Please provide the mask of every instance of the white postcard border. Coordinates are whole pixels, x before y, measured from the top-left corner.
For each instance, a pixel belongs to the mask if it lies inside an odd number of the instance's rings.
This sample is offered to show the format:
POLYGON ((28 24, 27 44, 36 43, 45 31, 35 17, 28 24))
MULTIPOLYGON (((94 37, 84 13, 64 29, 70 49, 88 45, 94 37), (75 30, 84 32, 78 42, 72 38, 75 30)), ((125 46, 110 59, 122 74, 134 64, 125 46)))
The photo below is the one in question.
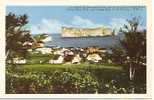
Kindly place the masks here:
POLYGON ((0 45, 1 49, 0 50, 0 74, 1 72, 0 81, 0 97, 3 98, 151 98, 152 92, 152 81, 151 83, 152 77, 152 55, 151 57, 152 49, 152 44, 151 46, 152 40, 152 21, 151 23, 152 17, 151 11, 152 9, 152 5, 150 0, 102 0, 104 1, 94 0, 95 1, 89 0, 66 0, 53 1, 47 0, 40 1, 34 0, 6 0, 2 2, 0 2, 0 25, 1 29, 0 27, 0 45), (147 92, 146 94, 5 94, 5 7, 8 5, 18 5, 29 6, 27 5, 33 6, 31 5, 36 6, 55 5, 78 5, 93 5, 98 6, 96 5, 109 6, 146 6, 147 10, 147 45, 148 43, 147 50, 147 92))

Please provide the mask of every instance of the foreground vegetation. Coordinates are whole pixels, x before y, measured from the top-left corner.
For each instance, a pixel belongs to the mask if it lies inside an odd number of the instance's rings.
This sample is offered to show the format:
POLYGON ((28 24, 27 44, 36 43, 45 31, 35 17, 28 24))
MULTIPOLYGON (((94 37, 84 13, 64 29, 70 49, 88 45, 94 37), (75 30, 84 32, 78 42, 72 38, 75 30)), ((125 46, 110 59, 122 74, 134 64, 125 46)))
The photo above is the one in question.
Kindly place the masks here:
POLYGON ((73 93, 102 93, 132 93, 132 91, 135 93, 145 93, 146 89, 144 84, 140 84, 136 82, 135 83, 137 84, 132 84, 132 82, 130 81, 122 67, 117 65, 114 66, 106 64, 104 65, 98 65, 92 64, 86 65, 82 64, 78 65, 60 65, 40 64, 30 64, 28 65, 16 65, 18 66, 14 68, 12 67, 7 67, 6 74, 6 93, 35 93, 43 94, 54 93, 59 94, 64 93, 68 94, 73 93))

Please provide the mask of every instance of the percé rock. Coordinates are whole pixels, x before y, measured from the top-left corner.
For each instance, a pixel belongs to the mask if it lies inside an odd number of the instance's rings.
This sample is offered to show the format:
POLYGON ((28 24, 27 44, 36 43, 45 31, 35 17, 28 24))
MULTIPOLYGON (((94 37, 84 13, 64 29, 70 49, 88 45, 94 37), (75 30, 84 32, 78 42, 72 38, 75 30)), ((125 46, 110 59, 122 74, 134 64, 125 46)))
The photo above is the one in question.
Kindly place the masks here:
POLYGON ((102 36, 110 36, 114 35, 114 31, 112 29, 108 28, 101 27, 95 28, 80 28, 66 27, 62 27, 61 30, 61 36, 64 37, 87 37, 91 36, 89 37, 102 36))

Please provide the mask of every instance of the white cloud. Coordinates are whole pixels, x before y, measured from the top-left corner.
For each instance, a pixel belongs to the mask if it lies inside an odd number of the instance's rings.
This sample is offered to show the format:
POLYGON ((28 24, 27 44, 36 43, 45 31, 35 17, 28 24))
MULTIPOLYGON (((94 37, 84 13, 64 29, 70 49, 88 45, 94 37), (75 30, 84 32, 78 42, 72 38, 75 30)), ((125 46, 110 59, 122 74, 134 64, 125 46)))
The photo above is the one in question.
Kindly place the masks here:
POLYGON ((60 32, 61 28, 61 27, 63 24, 59 21, 55 19, 51 20, 53 19, 42 19, 40 23, 36 25, 31 26, 32 35, 33 34, 48 33, 56 33, 60 32))
MULTIPOLYGON (((96 27, 100 27, 104 26, 103 24, 99 24, 89 19, 83 18, 79 16, 75 16, 71 19, 73 20, 70 20, 70 24, 69 25, 56 19, 45 19, 45 18, 41 20, 41 22, 39 24, 31 26, 32 35, 33 34, 48 33, 60 33, 61 29, 62 26, 73 27, 88 28, 96 27)), ((122 28, 124 24, 128 24, 127 23, 126 19, 120 18, 112 18, 111 21, 108 26, 105 26, 113 29, 115 29, 116 33, 118 33, 118 32, 121 26, 122 28)))
POLYGON ((40 23, 36 25, 32 25, 31 28, 32 35, 33 34, 48 33, 60 33, 61 29, 62 26, 73 27, 87 28, 91 27, 89 28, 96 27, 100 27, 104 25, 98 24, 88 19, 85 19, 79 16, 74 16, 72 20, 70 20, 70 24, 69 25, 62 22, 58 20, 54 19, 42 19, 40 23))
POLYGON ((86 28, 91 27, 95 27, 100 26, 102 25, 97 24, 94 22, 88 19, 85 19, 79 16, 74 16, 72 21, 71 22, 72 26, 86 28))

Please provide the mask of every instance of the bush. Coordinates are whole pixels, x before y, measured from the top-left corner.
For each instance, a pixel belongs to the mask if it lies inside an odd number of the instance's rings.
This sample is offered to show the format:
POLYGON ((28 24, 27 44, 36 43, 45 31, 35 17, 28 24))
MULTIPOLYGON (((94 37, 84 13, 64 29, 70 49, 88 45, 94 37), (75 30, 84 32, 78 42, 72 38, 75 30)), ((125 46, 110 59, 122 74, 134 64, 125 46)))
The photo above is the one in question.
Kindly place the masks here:
POLYGON ((121 94, 128 93, 146 93, 146 86, 144 83, 136 84, 132 82, 130 82, 126 76, 118 73, 111 73, 114 75, 108 75, 106 74, 110 72, 109 71, 99 70, 101 69, 95 70, 88 70, 84 69, 77 70, 73 69, 57 70, 39 71, 17 70, 19 69, 11 70, 13 69, 7 67, 6 72, 6 93, 11 94, 83 94, 92 93, 90 94, 99 93, 104 93, 104 94, 108 93, 112 94, 123 93, 121 94))
POLYGON ((34 73, 29 72, 25 72, 22 74, 20 73, 16 74, 9 72, 6 73, 6 93, 95 93, 97 90, 99 86, 98 87, 98 83, 96 79, 89 74, 91 73, 84 72, 80 74, 79 73, 63 72, 58 71, 54 71, 53 73, 38 73, 32 72, 34 73))

